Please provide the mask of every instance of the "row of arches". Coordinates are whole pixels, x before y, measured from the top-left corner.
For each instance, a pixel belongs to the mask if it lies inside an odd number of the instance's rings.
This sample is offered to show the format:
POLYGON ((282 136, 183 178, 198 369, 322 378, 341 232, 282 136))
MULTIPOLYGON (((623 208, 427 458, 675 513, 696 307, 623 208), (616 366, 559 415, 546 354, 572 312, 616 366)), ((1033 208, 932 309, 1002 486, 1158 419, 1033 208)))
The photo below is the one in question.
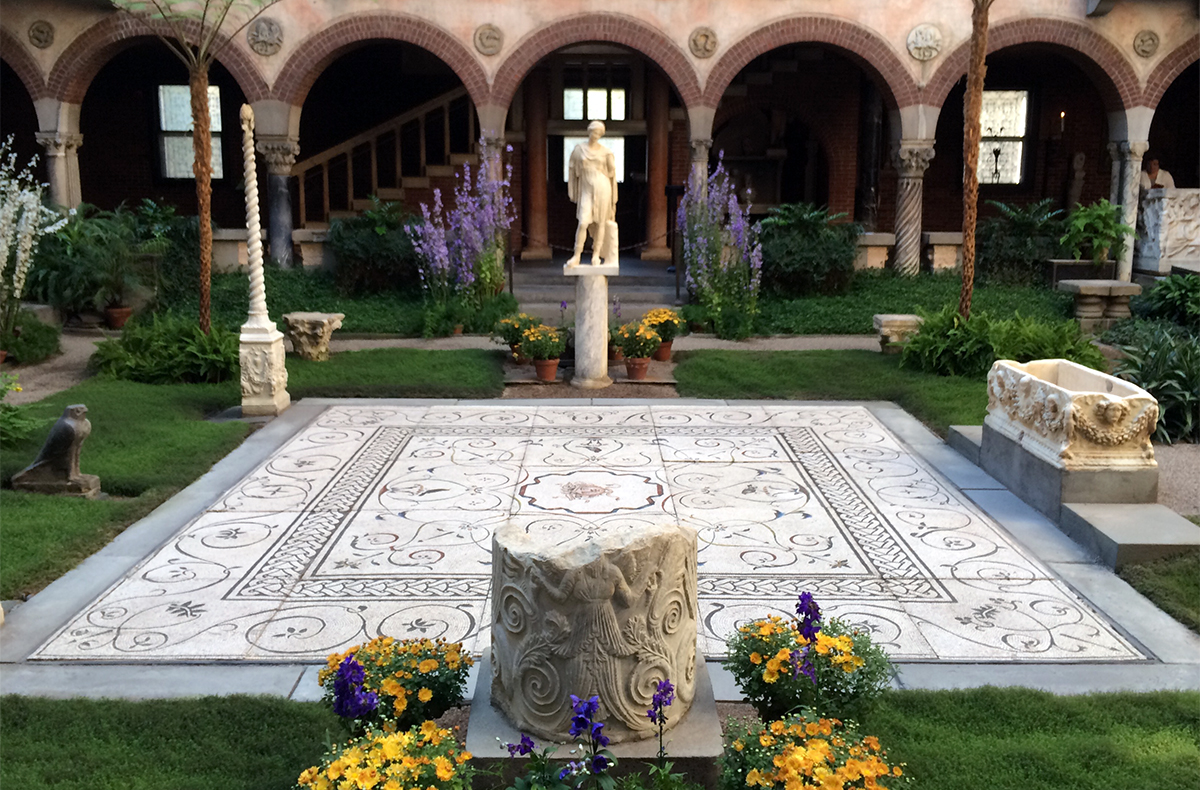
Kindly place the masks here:
MULTIPOLYGON (((831 17, 800 17, 780 19, 748 34, 722 52, 702 86, 688 56, 665 34, 634 18, 616 14, 591 14, 557 20, 533 32, 499 65, 491 81, 477 57, 464 42, 426 20, 397 13, 348 17, 318 31, 297 45, 272 84, 268 84, 244 48, 224 45, 220 59, 249 102, 272 99, 300 106, 320 73, 345 50, 366 39, 391 39, 421 46, 445 62, 466 88, 476 106, 508 106, 530 70, 549 53, 581 41, 603 41, 628 47, 652 58, 671 81, 685 107, 716 107, 731 82, 748 63, 779 46, 800 41, 831 46, 844 52, 873 76, 890 108, 920 104, 939 108, 966 71, 968 43, 959 44, 921 87, 891 45, 866 27, 831 17)), ((990 53, 1021 44, 1042 43, 1059 45, 1094 80, 1109 111, 1138 107, 1155 107, 1169 85, 1197 56, 1200 39, 1191 37, 1162 60, 1142 84, 1127 58, 1111 41, 1084 25, 1070 20, 1028 18, 994 25, 989 32, 990 53)), ((80 103, 96 73, 115 55, 144 36, 159 32, 154 25, 115 14, 99 22, 74 39, 45 75, 25 47, 7 30, 0 30, 0 55, 17 74, 32 99, 52 98, 68 103, 80 103)))

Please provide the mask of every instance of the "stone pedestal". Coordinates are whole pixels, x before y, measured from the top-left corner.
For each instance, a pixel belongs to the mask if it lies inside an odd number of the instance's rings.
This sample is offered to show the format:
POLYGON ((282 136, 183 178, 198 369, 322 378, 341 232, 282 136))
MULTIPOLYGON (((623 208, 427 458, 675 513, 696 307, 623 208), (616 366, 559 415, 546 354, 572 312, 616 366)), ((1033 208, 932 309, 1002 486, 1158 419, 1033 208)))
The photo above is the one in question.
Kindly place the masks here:
POLYGON ((923 232, 922 237, 923 244, 927 250, 930 270, 936 272, 957 270, 961 268, 962 258, 961 252, 963 237, 962 232, 923 232))
MULTIPOLYGON (((676 702, 667 709, 667 728, 672 727, 687 714, 695 695, 697 648, 697 538, 693 529, 673 524, 631 524, 627 527, 611 526, 592 532, 580 530, 572 534, 532 532, 513 522, 499 529, 493 539, 492 562, 493 572, 491 700, 519 730, 553 741, 570 742, 571 694, 584 698, 598 695, 606 734, 615 742, 648 739, 658 732, 646 714, 659 681, 670 679, 676 688, 676 702)), ((586 483, 567 484, 577 488, 562 493, 569 497, 587 496, 586 483)))
POLYGON ((341 327, 345 315, 340 313, 294 312, 281 316, 286 325, 288 338, 292 343, 294 351, 303 359, 311 361, 327 361, 330 355, 329 348, 332 332, 341 327))
POLYGON ((586 389, 599 389, 612 385, 612 380, 608 374, 608 318, 607 277, 619 275, 618 264, 595 265, 581 264, 576 266, 564 266, 564 276, 576 277, 575 373, 570 383, 576 387, 586 389))
POLYGON ((15 490, 46 494, 71 496, 92 499, 100 495, 100 481, 98 476, 80 473, 80 455, 82 444, 91 433, 91 423, 85 416, 88 410, 82 403, 66 406, 62 415, 51 429, 41 450, 32 464, 12 477, 12 485, 15 490))
POLYGON ((277 416, 290 405, 290 396, 286 389, 288 378, 285 362, 284 335, 276 329, 264 330, 244 324, 240 338, 239 356, 241 372, 242 416, 277 416))
POLYGON ((873 325, 879 336, 882 353, 900 353, 899 344, 906 342, 908 338, 919 330, 923 320, 918 314, 876 314, 873 318, 873 325))
POLYGON ((1073 293, 1075 301, 1075 318, 1079 321, 1082 332, 1092 333, 1102 331, 1118 321, 1130 317, 1129 301, 1131 296, 1140 294, 1142 290, 1140 285, 1119 280, 1099 280, 1082 279, 1078 280, 1060 280, 1056 285, 1057 290, 1073 293))

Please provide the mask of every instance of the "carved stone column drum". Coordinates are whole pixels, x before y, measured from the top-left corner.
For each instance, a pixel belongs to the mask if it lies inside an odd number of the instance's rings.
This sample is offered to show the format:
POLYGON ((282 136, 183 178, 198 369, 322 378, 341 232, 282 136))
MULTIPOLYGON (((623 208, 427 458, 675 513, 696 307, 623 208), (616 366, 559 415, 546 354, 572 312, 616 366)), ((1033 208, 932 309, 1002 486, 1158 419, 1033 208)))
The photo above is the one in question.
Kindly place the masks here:
POLYGON ((571 697, 598 696, 606 735, 616 742, 649 738, 658 731, 646 716, 659 682, 669 678, 676 688, 676 700, 667 710, 667 727, 673 726, 687 713, 694 696, 697 635, 697 542, 695 530, 674 524, 615 526, 569 534, 533 532, 513 523, 496 531, 493 544, 492 663, 492 701, 521 731, 559 742, 570 741, 571 697))

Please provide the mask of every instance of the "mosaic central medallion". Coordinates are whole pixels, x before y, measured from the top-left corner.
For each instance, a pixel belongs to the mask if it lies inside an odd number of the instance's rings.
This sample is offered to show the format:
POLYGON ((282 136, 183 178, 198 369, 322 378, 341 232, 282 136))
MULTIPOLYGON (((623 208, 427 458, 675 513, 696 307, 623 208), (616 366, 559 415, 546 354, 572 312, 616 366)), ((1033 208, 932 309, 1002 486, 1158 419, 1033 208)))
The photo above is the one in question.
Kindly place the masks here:
POLYGON ((530 507, 544 511, 555 511, 585 515, 609 514, 625 511, 637 511, 651 508, 662 498, 664 491, 662 484, 645 475, 615 472, 604 470, 586 470, 578 472, 550 473, 536 476, 530 482, 519 486, 518 494, 530 507))

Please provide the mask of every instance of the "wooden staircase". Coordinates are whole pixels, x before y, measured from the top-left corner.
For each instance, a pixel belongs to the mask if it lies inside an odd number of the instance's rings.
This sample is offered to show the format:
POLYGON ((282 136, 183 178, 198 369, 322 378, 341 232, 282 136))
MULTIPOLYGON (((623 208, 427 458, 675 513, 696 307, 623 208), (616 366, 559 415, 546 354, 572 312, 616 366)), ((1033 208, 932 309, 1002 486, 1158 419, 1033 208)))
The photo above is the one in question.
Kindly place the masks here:
POLYGON ((382 200, 403 202, 412 207, 433 201, 433 189, 439 188, 445 196, 453 191, 457 172, 463 164, 477 164, 475 110, 464 86, 435 98, 294 165, 291 172, 299 181, 299 211, 302 229, 325 229, 332 218, 355 216, 371 206, 369 196, 376 195, 382 200))

